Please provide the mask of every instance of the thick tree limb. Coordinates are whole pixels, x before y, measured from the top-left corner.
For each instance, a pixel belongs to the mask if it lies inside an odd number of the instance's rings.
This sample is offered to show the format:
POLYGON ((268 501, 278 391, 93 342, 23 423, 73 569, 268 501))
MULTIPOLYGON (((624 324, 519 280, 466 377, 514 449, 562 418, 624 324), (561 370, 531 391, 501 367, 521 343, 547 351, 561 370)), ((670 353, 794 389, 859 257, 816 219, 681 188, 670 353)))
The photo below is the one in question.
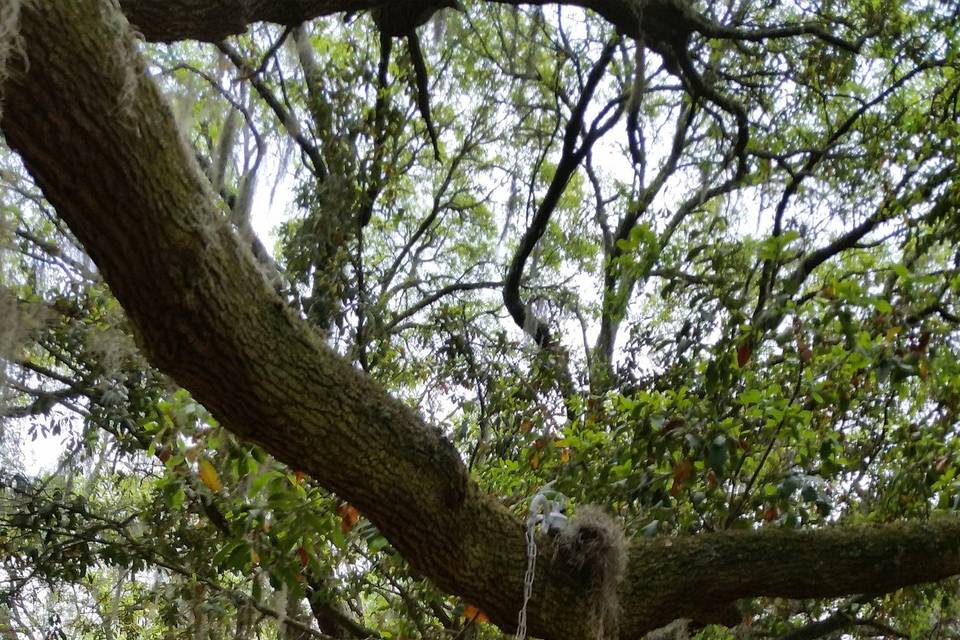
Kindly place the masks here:
MULTIPOLYGON (((379 0, 119 0, 122 9, 129 20, 148 41, 167 42, 182 40, 194 40, 217 42, 228 36, 245 32, 248 26, 257 22, 270 22, 287 26, 296 26, 306 20, 333 14, 369 9, 385 3, 379 0)), ((565 4, 594 10, 629 35, 639 34, 638 14, 634 3, 629 0, 567 0, 565 4)), ((658 33, 664 31, 663 24, 693 29, 693 14, 681 8, 686 5, 680 0, 647 0, 643 3, 648 29, 658 33), (677 15, 687 16, 678 22, 677 15)), ((528 3, 517 0, 494 0, 511 4, 548 4, 547 0, 534 0, 528 3)), ((423 4, 417 0, 406 0, 411 5, 423 4)), ((405 0, 393 0, 393 4, 404 4, 405 0)))
MULTIPOLYGON (((21 28, 30 65, 5 83, 2 130, 52 204, 87 249, 128 314, 143 349, 153 363, 194 394, 230 431, 260 443, 280 460, 307 473, 360 508, 416 569, 443 589, 467 598, 508 631, 514 626, 522 595, 525 548, 522 522, 470 482, 454 448, 410 410, 330 350, 284 306, 222 212, 154 83, 146 77, 122 17, 101 0, 47 0, 25 3, 21 28)), ((960 572, 960 519, 869 528, 834 528, 796 532, 775 529, 639 541, 632 545, 627 576, 621 586, 621 637, 630 638, 678 617, 715 620, 730 602, 753 594, 805 598, 891 590, 907 584, 940 579, 960 572)), ((527 618, 531 635, 550 639, 590 637, 591 581, 562 555, 540 562, 527 618)))
MULTIPOLYGON (((228 36, 243 33, 253 23, 270 22, 294 28, 306 20, 338 13, 365 10, 385 4, 382 0, 119 0, 122 9, 130 21, 148 41, 167 42, 190 40, 217 42, 228 36)), ((757 41, 805 36, 813 37, 839 49, 856 53, 862 45, 863 39, 853 42, 833 34, 830 28, 814 23, 778 25, 753 29, 745 29, 716 24, 695 13, 688 0, 541 0, 490 0, 494 2, 515 5, 565 4, 594 11, 615 26, 628 37, 639 38, 642 34, 646 44, 658 52, 668 51, 695 32, 711 38, 745 41, 757 41)), ((422 0, 390 0, 392 5, 422 6, 422 0)))
POLYGON ((369 8, 379 3, 369 0, 129 0, 119 0, 122 9, 131 23, 148 41, 161 42, 171 42, 183 40, 194 40, 217 42, 228 36, 244 33, 251 24, 258 22, 270 22, 294 27, 306 20, 345 11, 355 11, 369 8))

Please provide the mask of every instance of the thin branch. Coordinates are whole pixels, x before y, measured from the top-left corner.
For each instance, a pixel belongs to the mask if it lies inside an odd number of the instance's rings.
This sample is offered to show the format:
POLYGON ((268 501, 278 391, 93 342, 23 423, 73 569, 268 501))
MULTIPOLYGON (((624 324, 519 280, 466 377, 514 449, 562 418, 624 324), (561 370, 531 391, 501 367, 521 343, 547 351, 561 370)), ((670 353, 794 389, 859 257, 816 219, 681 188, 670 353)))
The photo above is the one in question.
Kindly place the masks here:
POLYGON ((504 285, 503 297, 506 308, 519 327, 532 336, 538 345, 545 346, 550 340, 549 329, 543 322, 533 316, 520 296, 519 288, 526 262, 547 228, 550 219, 570 179, 594 142, 613 125, 622 110, 622 104, 615 114, 605 124, 593 127, 578 150, 575 144, 584 126, 584 115, 595 91, 615 51, 618 39, 614 39, 607 44, 590 73, 585 87, 566 127, 561 158, 547 191, 534 217, 523 236, 512 260, 504 285))
POLYGON ((397 325, 429 306, 443 298, 454 293, 487 288, 498 288, 504 285, 502 281, 482 281, 484 282, 462 283, 457 283, 446 286, 426 297, 407 309, 395 315, 393 319, 385 326, 384 330, 387 334, 394 329, 397 325))
POLYGON ((242 77, 246 77, 261 97, 271 109, 289 135, 294 139, 310 162, 314 174, 319 178, 325 178, 328 174, 325 164, 317 147, 304 135, 295 118, 277 98, 261 79, 255 75, 250 74, 248 65, 239 52, 227 42, 220 42, 215 46, 226 55, 240 72, 242 77))

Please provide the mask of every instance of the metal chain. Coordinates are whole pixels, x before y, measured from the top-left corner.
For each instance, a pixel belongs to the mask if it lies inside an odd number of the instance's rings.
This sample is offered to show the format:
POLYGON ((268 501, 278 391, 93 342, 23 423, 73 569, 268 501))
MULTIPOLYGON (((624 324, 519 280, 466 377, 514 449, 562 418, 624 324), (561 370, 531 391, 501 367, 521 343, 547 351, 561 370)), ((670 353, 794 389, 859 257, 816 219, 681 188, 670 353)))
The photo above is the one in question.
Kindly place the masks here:
POLYGON ((532 594, 533 584, 535 573, 537 549, 535 537, 537 522, 536 518, 528 518, 525 537, 526 541, 527 565, 524 580, 524 590, 522 606, 520 610, 517 630, 516 635, 516 640, 524 640, 526 635, 527 619, 527 606, 532 594))

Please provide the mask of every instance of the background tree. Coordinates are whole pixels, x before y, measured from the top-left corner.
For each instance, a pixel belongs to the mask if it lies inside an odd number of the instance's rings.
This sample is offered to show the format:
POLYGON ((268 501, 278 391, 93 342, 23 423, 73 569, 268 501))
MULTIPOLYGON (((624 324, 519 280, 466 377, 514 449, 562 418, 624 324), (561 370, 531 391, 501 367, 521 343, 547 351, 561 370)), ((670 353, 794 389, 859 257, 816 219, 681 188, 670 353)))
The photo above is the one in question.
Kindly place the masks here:
MULTIPOLYGON (((4 442, 1 630, 9 637, 169 638, 470 636, 514 633, 525 598, 528 509, 546 483, 569 499, 576 523, 553 540, 544 534, 525 612, 528 633, 538 637, 635 637, 682 617, 668 632, 709 637, 948 637, 957 627, 956 579, 960 566, 957 467, 957 76, 955 8, 945 3, 702 3, 612 0, 532 6, 476 3, 420 29, 439 151, 436 155, 417 106, 410 50, 395 42, 387 87, 378 82, 379 36, 363 2, 7 0, 0 8, 4 201, 0 229, 4 442), (270 191, 296 193, 271 252, 255 233, 251 216, 270 191), (31 474, 17 448, 34 435, 58 437, 65 449, 55 474, 31 474), (621 532, 629 543, 622 569, 616 551, 621 532)), ((407 1, 411 16, 433 7, 407 1)))

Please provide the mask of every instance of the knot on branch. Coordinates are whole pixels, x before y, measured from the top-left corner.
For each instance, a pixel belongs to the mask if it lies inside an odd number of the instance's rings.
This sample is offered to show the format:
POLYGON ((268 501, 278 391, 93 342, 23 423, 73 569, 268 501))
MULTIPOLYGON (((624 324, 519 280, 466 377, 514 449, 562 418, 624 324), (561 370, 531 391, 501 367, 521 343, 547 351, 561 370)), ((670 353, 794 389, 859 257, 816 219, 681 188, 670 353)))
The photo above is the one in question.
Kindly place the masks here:
POLYGON ((651 48, 659 53, 663 51, 673 52, 678 46, 685 46, 692 33, 697 30, 702 20, 693 10, 688 2, 681 0, 640 0, 638 4, 637 13, 639 20, 639 30, 643 40, 651 48))
POLYGON ((464 11, 463 7, 458 0, 394 0, 377 6, 371 10, 371 15, 377 27, 381 34, 392 38, 407 37, 410 32, 429 21, 432 16, 438 11, 448 8, 464 11))

